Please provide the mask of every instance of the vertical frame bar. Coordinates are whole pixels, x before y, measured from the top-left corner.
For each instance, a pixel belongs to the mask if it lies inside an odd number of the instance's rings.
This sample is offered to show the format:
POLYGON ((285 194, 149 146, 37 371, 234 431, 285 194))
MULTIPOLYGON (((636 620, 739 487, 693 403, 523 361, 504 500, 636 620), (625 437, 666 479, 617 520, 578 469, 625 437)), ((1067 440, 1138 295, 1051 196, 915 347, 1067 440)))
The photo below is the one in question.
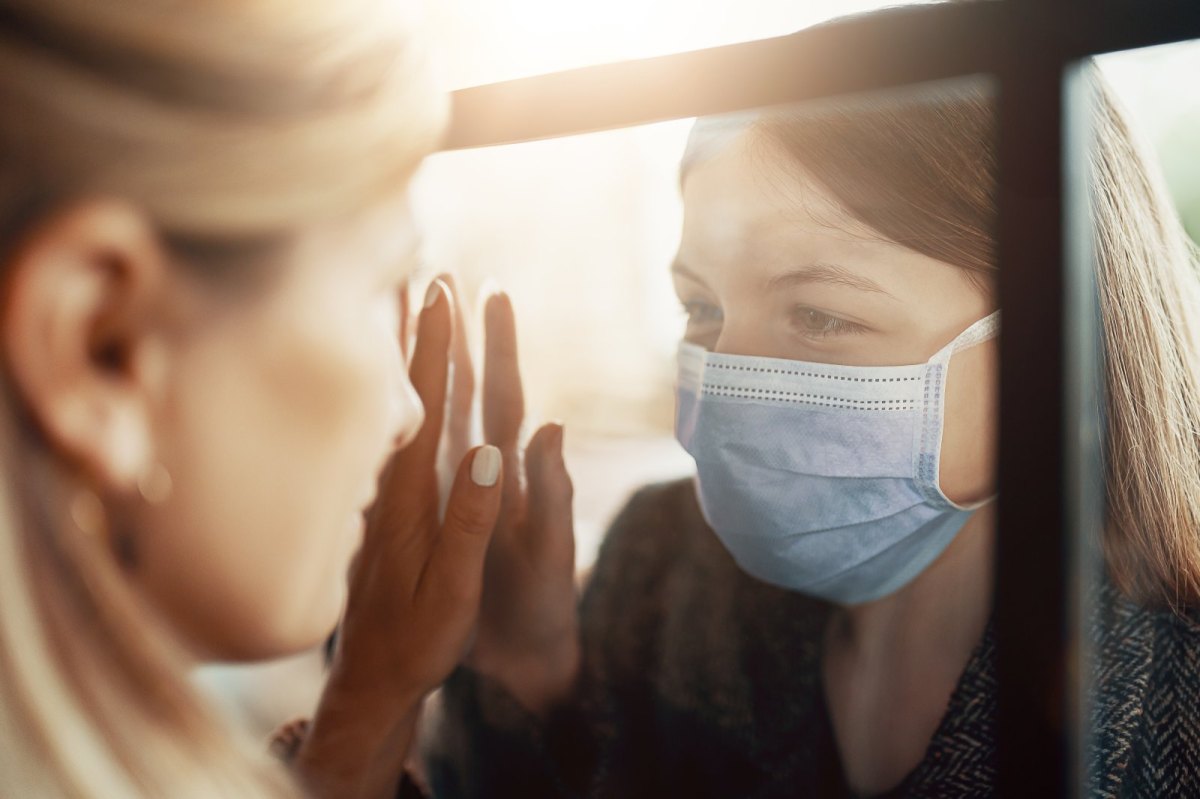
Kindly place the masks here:
MULTIPOLYGON (((1103 523, 1101 328, 1098 315, 1089 180, 1091 100, 1085 62, 1068 62, 1063 51, 1049 43, 1022 56, 1013 55, 1002 72, 998 106, 1000 303, 1005 315, 1001 341, 1001 423, 996 602, 998 650, 999 795, 1057 797, 1082 794, 1088 785, 1090 640, 1086 620, 1095 572, 1096 538, 1103 523)), ((1053 38, 1055 23, 1045 19, 1042 31, 1053 38)))
POLYGON ((1067 732, 1066 651, 1073 623, 1067 610, 1068 535, 1062 481, 1066 468, 1064 352, 1060 344, 1065 300, 1063 171, 1064 89, 1061 61, 1034 45, 1026 59, 1011 57, 1001 73, 997 106, 999 299, 1001 308, 999 486, 995 608, 998 668, 998 792, 1001 797, 1060 797, 1068 795, 1070 748, 1067 732))

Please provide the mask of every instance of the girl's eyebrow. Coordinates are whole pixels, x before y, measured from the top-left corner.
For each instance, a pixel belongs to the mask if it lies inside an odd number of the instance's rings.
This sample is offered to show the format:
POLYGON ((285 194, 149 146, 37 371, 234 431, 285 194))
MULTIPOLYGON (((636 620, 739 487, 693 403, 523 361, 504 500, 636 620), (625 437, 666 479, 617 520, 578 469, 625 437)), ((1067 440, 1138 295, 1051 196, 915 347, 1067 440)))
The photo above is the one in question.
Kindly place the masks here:
POLYGON ((875 282, 844 267, 834 264, 822 262, 815 262, 773 277, 766 282, 766 290, 772 291, 792 286, 813 283, 821 283, 846 286, 857 290, 882 294, 894 300, 897 299, 875 282))

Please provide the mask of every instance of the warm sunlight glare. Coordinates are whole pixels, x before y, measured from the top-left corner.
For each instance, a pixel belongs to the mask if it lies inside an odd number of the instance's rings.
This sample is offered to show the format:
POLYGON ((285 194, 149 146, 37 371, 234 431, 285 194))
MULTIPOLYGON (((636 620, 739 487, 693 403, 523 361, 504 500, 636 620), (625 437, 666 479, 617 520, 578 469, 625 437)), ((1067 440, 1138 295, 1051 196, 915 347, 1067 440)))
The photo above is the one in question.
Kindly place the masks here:
POLYGON ((435 12, 448 52, 454 55, 445 66, 448 85, 458 87, 607 62, 672 53, 786 34, 833 17, 901 3, 882 0, 629 0, 458 0, 439 4, 435 12))

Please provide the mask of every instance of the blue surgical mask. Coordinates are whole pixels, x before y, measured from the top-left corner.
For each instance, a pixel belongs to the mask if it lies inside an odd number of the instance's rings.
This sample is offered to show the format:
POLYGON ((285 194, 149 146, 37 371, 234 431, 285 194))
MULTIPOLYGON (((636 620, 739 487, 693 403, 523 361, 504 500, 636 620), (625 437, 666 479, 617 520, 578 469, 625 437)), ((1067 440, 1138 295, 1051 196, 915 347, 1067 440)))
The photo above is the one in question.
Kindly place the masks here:
POLYGON ((685 342, 680 348, 676 437, 696 461, 698 495, 704 516, 742 569, 763 581, 842 604, 859 604, 888 595, 910 582, 942 553, 980 503, 964 506, 949 500, 938 485, 947 365, 953 353, 991 338, 999 331, 998 311, 970 326, 923 365, 860 367, 713 353, 685 342))

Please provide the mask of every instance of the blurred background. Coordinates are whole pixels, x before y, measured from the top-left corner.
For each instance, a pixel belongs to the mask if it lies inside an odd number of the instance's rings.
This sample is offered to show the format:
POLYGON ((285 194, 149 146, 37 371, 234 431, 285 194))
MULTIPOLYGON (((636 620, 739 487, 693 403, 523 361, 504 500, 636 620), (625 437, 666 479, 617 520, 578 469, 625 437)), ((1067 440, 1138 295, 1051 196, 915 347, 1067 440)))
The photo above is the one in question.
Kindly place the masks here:
MULTIPOLYGON (((556 419, 566 423, 567 462, 576 484, 577 566, 590 565, 608 523, 636 486, 689 473, 690 461, 672 438, 674 353, 684 320, 667 276, 681 224, 677 169, 691 119, 535 143, 440 154, 430 158, 415 182, 414 198, 424 233, 423 266, 414 292, 419 302, 428 279, 445 270, 455 275, 469 309, 487 281, 493 280, 512 295, 517 310, 523 372, 532 422, 556 419)), ((826 19, 895 4, 863 0, 458 0, 438 3, 433 20, 443 82, 451 89, 581 66, 670 53, 786 34, 826 19)), ((1200 232, 1200 42, 1106 56, 1099 62, 1151 149, 1156 151, 1179 209, 1194 240, 1200 232)), ((202 668, 198 676, 230 709, 264 733, 290 716, 310 713, 321 682, 321 657, 315 652, 268 665, 202 668)))

